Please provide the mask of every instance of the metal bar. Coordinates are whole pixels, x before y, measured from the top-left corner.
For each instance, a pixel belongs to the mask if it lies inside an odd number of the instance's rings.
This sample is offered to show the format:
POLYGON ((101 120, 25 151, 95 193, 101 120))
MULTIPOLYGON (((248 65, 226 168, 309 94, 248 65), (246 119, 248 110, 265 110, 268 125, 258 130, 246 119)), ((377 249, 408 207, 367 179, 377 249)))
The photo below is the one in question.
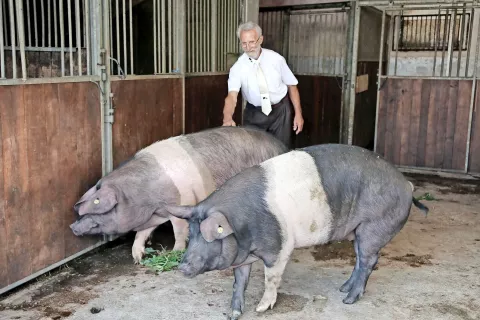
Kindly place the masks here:
POLYGON ((158 9, 157 6, 158 0, 153 0, 153 37, 154 43, 153 47, 154 63, 154 74, 158 74, 158 67, 157 62, 158 58, 157 53, 157 24, 159 23, 159 19, 156 18, 158 13, 157 14, 158 9))
MULTIPOLYGON (((100 85, 103 90, 103 96, 101 100, 101 107, 102 112, 101 116, 102 130, 102 170, 103 176, 113 170, 112 126, 114 119, 114 111, 111 105, 111 84, 109 79, 111 74, 111 66, 109 53, 108 51, 102 54, 103 59, 102 80, 100 85)), ((101 48, 106 48, 111 39, 109 39, 110 31, 109 33, 110 26, 107 19, 101 18, 102 27, 101 29, 103 33, 100 44, 101 48)), ((102 12, 100 17, 105 17, 109 16, 110 7, 109 4, 109 0, 102 0, 102 12)))
POLYGON ((166 73, 166 31, 165 6, 165 0, 161 0, 161 12, 162 20, 161 18, 162 24, 162 31, 162 44, 161 51, 162 57, 161 62, 162 60, 162 69, 161 73, 166 73))
POLYGON ((452 22, 450 23, 449 36, 448 52, 447 56, 448 58, 447 73, 450 78, 451 75, 452 64, 453 56, 453 47, 454 43, 453 42, 455 33, 456 21, 456 9, 452 12, 450 20, 452 22))
POLYGON ((204 20, 203 11, 204 13, 203 6, 204 2, 203 0, 199 0, 197 3, 199 10, 200 11, 198 15, 199 23, 197 27, 198 28, 199 36, 199 71, 201 72, 205 72, 204 67, 205 52, 204 51, 204 36, 205 32, 203 29, 203 24, 204 20))
POLYGON ((384 75, 380 76, 383 78, 396 79, 414 79, 433 80, 471 80, 471 78, 469 77, 454 77, 434 76, 413 76, 409 75, 403 76, 395 76, 384 75))
MULTIPOLYGON (((109 10, 108 9, 109 15, 109 45, 110 49, 109 51, 109 55, 113 57, 114 56, 113 39, 113 30, 114 26, 113 21, 113 13, 112 15, 113 9, 113 0, 108 0, 109 10)), ((155 0, 154 0, 154 4, 155 2, 155 0)), ((155 24, 155 19, 154 22, 155 24)))
POLYGON ((134 74, 134 62, 133 43, 133 13, 132 0, 129 0, 129 18, 130 38, 130 64, 131 74, 134 74))
POLYGON ((4 32, 3 28, 4 24, 4 14, 3 16, 4 8, 4 1, 0 0, 0 78, 5 78, 5 62, 4 41, 4 32))
POLYGON ((77 56, 78 62, 77 60, 78 66, 78 75, 82 76, 82 68, 81 47, 81 38, 80 9, 80 4, 79 0, 75 0, 75 13, 76 19, 75 17, 76 32, 77 52, 77 56))
POLYGON ((67 77, 62 77, 40 78, 28 78, 24 80, 22 79, 0 79, 0 86, 9 85, 28 85, 32 84, 61 83, 70 83, 74 82, 78 83, 79 81, 86 82, 91 81, 96 82, 100 81, 100 76, 81 76, 83 77, 75 76, 65 76, 67 77))
POLYGON ((37 47, 39 46, 38 41, 38 31, 37 14, 37 5, 36 7, 37 1, 33 1, 33 8, 34 14, 33 12, 34 20, 35 38, 35 46, 37 47))
POLYGON ((64 13, 63 6, 63 1, 59 1, 59 10, 60 30, 60 36, 61 56, 61 74, 63 78, 65 75, 65 63, 64 44, 64 36, 65 38, 64 29, 64 16, 63 11, 64 13))
POLYGON ((117 74, 120 75, 120 70, 119 66, 121 66, 121 58, 120 39, 120 28, 119 23, 120 19, 119 12, 119 0, 115 0, 116 4, 116 17, 115 15, 116 23, 116 38, 117 54, 116 58, 118 62, 117 70, 117 74))
POLYGON ((465 77, 469 76, 468 75, 468 71, 470 59, 470 53, 472 40, 473 30, 473 24, 475 11, 472 9, 470 12, 470 21, 468 27, 469 25, 467 36, 467 51, 466 58, 465 77))
MULTIPOLYGON (((186 70, 183 72, 190 72, 191 70, 191 55, 192 57, 191 50, 191 16, 190 12, 191 8, 191 3, 190 5, 191 0, 185 0, 186 4, 186 8, 185 12, 186 16, 186 47, 186 70)), ((212 22, 213 24, 213 20, 216 18, 212 18, 212 22)), ((212 37, 214 37, 214 34, 212 34, 212 37)))
POLYGON ((170 73, 172 70, 172 57, 173 53, 172 46, 172 14, 171 9, 172 7, 171 0, 168 0, 168 46, 169 50, 168 59, 168 71, 166 72, 170 73))
POLYGON ((217 48, 217 41, 218 37, 216 36, 217 34, 217 0, 211 0, 211 60, 211 71, 216 73, 217 69, 217 54, 216 56, 217 48))
POLYGON ((448 23, 448 28, 450 23, 450 22, 448 18, 449 14, 449 10, 446 11, 446 12, 444 24, 444 28, 442 43, 442 60, 441 67, 440 76, 443 76, 443 70, 445 62, 445 37, 447 34, 447 21, 448 23))
POLYGON ((398 17, 398 22, 399 23, 395 22, 395 45, 394 44, 395 52, 395 56, 394 71, 394 75, 398 74, 397 73, 398 56, 399 48, 399 41, 401 23, 401 19, 403 15, 403 9, 400 14, 400 15, 396 16, 398 17))
POLYGON ((335 16, 335 22, 334 35, 335 41, 334 60, 334 69, 333 73, 336 74, 337 74, 337 60, 340 61, 341 61, 341 56, 339 60, 338 59, 340 54, 339 53, 339 44, 338 37, 340 32, 339 17, 343 14, 341 13, 336 13, 335 16))
POLYGON ((375 121, 374 138, 374 152, 377 152, 377 143, 378 129, 377 131, 378 125, 379 110, 380 100, 380 93, 381 81, 380 81, 382 73, 383 57, 384 45, 385 23, 386 18, 386 14, 385 10, 382 10, 382 17, 381 28, 380 43, 379 64, 378 68, 377 88, 376 111, 375 121))
POLYGON ((14 15, 15 17, 13 0, 9 0, 9 4, 10 22, 11 42, 12 46, 12 64, 13 78, 17 78, 17 71, 16 54, 15 45, 16 47, 15 28, 15 20, 14 15))
POLYGON ((478 62, 479 53, 480 47, 480 25, 477 29, 477 39, 474 64, 474 69, 471 98, 469 112, 469 117, 467 133, 466 150, 465 164, 464 168, 464 172, 468 172, 468 167, 470 155, 470 148, 472 132, 473 117, 473 113, 476 107, 475 103, 477 82, 478 62))
POLYGON ((433 71, 432 76, 434 76, 436 75, 435 70, 436 72, 436 66, 437 52, 439 35, 440 29, 441 19, 441 10, 439 9, 437 17, 435 24, 435 28, 434 45, 434 56, 433 71))
POLYGON ((44 0, 41 0, 40 4, 41 6, 41 22, 42 36, 42 46, 44 47, 46 46, 45 41, 46 40, 45 33, 45 23, 44 6, 44 0))
POLYGON ((73 49, 72 30, 72 21, 71 12, 72 14, 71 5, 71 0, 68 0, 67 3, 68 24, 69 36, 69 44, 70 62, 69 60, 70 66, 70 74, 72 77, 74 73, 73 68, 73 54, 72 47, 73 49))
POLYGON ((57 1, 53 1, 54 19, 54 46, 57 47, 58 47, 58 39, 57 22, 57 1))
MULTIPOLYGON (((25 46, 25 51, 47 52, 60 52, 62 48, 58 47, 35 47, 25 46)), ((4 46, 4 49, 12 49, 12 46, 4 46)), ((17 45, 17 46, 13 48, 18 51, 20 50, 20 47, 17 45)), ((72 50, 75 54, 77 51, 77 49, 76 48, 72 48, 72 50)))
POLYGON ((90 75, 92 74, 90 58, 91 54, 90 47, 90 13, 89 0, 85 0, 85 23, 86 43, 86 50, 87 70, 87 74, 90 75))
MULTIPOLYGON (((30 1, 26 1, 27 5, 27 27, 28 39, 28 43, 31 47, 32 44, 31 29, 31 24, 30 17, 31 19, 30 6, 30 1)), ((0 0, 0 2, 3 2, 3 0, 0 0)), ((1 11, 0 14, 1 15, 1 11)), ((0 18, 1 20, 1 17, 0 18)))
MULTIPOLYGON (((325 50, 325 47, 321 44, 320 39, 320 34, 318 33, 313 33, 315 36, 315 48, 314 55, 315 59, 314 61, 313 68, 314 72, 318 73, 322 72, 320 70, 320 59, 322 50, 325 50)), ((322 17, 318 14, 314 14, 314 24, 318 30, 322 30, 320 23, 320 18, 322 17)))
POLYGON ((355 112, 355 100, 357 68, 358 50, 359 33, 361 14, 361 8, 356 3, 355 8, 355 21, 354 34, 352 48, 352 64, 350 88, 349 114, 348 121, 348 144, 352 146, 353 138, 354 114, 355 112))
POLYGON ((459 46, 457 62, 457 77, 458 77, 460 72, 461 66, 461 62, 463 47, 463 37, 465 30, 464 31, 465 25, 465 7, 462 11, 461 22, 461 26, 459 34, 459 46))
POLYGON ((123 20, 122 22, 123 36, 124 62, 125 60, 124 69, 124 73, 127 74, 128 74, 128 65, 127 48, 127 44, 126 27, 127 29, 126 22, 126 5, 125 0, 123 0, 122 3, 122 16, 123 20))
POLYGON ((17 22, 17 26, 19 41, 20 51, 21 63, 22 75, 22 79, 25 80, 27 79, 26 61, 25 52, 25 41, 24 24, 23 5, 23 1, 17 1, 16 6, 17 22))
POLYGON ((9 0, 0 0, 1 1, 2 1, 4 9, 3 10, 3 27, 4 45, 8 45, 8 30, 7 25, 8 21, 7 12, 7 1, 9 0))
MULTIPOLYGON (((51 47, 52 45, 52 40, 51 23, 51 7, 50 0, 47 0, 47 13, 48 31, 48 46, 51 47)), ((26 1, 29 2, 28 0, 26 1)))

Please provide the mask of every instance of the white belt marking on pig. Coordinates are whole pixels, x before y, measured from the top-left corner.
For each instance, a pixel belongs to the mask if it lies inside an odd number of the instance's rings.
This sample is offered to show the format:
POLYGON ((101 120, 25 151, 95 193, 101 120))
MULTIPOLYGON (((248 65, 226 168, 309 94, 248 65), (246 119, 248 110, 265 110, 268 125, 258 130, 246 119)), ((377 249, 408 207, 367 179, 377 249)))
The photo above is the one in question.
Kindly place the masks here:
POLYGON ((193 147, 189 148, 188 152, 180 145, 180 141, 184 144, 189 144, 183 136, 178 136, 157 142, 146 148, 141 152, 148 152, 155 156, 158 164, 164 169, 166 173, 171 179, 177 188, 180 194, 180 205, 193 205, 197 203, 196 198, 200 201, 206 198, 214 189, 213 180, 208 170, 203 163, 199 163, 199 157, 195 156, 196 162, 192 159, 194 157, 188 153, 194 151, 193 147), (205 169, 201 170, 202 166, 205 169))
POLYGON ((266 200, 272 213, 276 216, 281 226, 283 234, 286 240, 286 250, 328 242, 331 229, 332 215, 320 177, 314 160, 308 153, 301 151, 293 151, 268 160, 261 165, 266 172, 267 182, 266 200))

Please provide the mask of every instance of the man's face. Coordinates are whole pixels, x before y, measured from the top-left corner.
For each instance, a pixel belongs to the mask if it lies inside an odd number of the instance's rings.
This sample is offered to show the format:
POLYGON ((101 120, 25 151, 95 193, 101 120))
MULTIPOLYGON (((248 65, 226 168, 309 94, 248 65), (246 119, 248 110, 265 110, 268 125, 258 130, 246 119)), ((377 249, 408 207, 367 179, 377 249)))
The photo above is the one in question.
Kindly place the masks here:
POLYGON ((250 30, 248 31, 242 31, 240 34, 240 39, 242 47, 242 48, 247 55, 252 58, 256 59, 259 57, 260 53, 261 45, 263 41, 263 36, 258 36, 256 31, 254 30, 250 30))

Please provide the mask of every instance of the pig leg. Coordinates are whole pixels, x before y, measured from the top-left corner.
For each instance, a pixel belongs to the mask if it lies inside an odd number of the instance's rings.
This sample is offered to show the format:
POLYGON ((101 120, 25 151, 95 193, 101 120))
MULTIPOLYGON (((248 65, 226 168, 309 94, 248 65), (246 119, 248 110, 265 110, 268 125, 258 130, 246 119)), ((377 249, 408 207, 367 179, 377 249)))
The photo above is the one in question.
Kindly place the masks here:
POLYGON ((343 299, 343 303, 348 304, 354 304, 364 293, 369 277, 378 261, 380 249, 386 245, 393 237, 396 232, 388 232, 394 230, 378 230, 378 225, 371 223, 369 224, 360 224, 357 228, 355 233, 356 237, 355 241, 356 247, 357 263, 350 279, 341 287, 345 290, 349 289, 347 297, 343 299))
POLYGON ((243 312, 244 308, 244 293, 248 285, 251 268, 253 264, 245 264, 247 265, 242 265, 234 269, 235 282, 233 288, 233 293, 231 305, 232 313, 230 319, 234 320, 238 319, 243 312))
POLYGON ((140 262, 145 252, 145 243, 153 231, 157 226, 155 226, 137 232, 135 238, 134 243, 132 247, 132 254, 135 264, 141 263, 140 262))
POLYGON ((187 220, 178 218, 173 216, 170 216, 170 220, 172 224, 175 238, 175 242, 173 250, 182 250, 186 248, 186 242, 188 237, 189 229, 189 225, 187 220))
POLYGON ((284 249, 280 253, 278 261, 273 266, 269 268, 265 266, 265 289, 264 294, 261 300, 256 309, 257 312, 264 312, 269 308, 273 308, 277 298, 277 290, 280 285, 281 279, 287 263, 289 260, 290 255, 293 250, 293 244, 292 248, 288 250, 284 249))
MULTIPOLYGON (((341 286, 339 290, 344 293, 346 293, 350 291, 357 276, 357 275, 359 268, 359 261, 361 261, 357 258, 356 261, 356 263, 350 278, 341 286)), ((358 247, 358 240, 355 240, 354 243, 354 247, 356 255, 356 257, 360 257, 359 256, 358 247)))

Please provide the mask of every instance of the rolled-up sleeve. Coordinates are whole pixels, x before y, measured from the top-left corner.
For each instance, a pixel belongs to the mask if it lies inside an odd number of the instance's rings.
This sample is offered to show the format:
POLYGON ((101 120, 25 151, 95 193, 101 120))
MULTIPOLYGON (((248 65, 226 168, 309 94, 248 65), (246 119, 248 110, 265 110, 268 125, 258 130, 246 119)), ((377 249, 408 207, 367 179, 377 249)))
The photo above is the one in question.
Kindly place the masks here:
POLYGON ((285 58, 282 57, 280 60, 280 68, 282 80, 286 85, 296 85, 298 84, 298 80, 297 79, 292 72, 286 62, 285 58))

